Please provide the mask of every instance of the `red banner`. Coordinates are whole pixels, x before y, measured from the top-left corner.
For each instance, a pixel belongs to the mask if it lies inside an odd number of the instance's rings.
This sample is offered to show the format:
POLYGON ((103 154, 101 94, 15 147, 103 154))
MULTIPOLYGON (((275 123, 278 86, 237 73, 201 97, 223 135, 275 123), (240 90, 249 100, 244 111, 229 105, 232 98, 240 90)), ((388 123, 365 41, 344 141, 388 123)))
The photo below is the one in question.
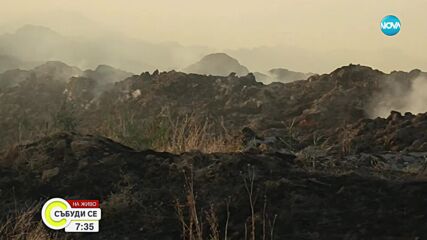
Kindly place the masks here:
POLYGON ((71 206, 73 208, 99 208, 99 200, 66 200, 71 206))

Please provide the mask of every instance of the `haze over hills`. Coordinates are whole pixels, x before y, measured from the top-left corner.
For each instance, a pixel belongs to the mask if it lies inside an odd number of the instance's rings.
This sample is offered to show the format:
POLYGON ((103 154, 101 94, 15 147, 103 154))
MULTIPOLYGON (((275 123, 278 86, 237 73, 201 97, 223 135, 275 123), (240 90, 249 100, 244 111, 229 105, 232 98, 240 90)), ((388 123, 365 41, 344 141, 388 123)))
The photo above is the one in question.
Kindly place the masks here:
POLYGON ((56 61, 50 61, 28 70, 18 69, 9 70, 2 73, 0 73, 0 88, 6 89, 18 86, 20 83, 25 82, 38 81, 67 83, 73 77, 86 77, 94 80, 98 82, 102 85, 117 82, 133 75, 132 73, 120 70, 107 65, 100 65, 94 70, 89 69, 84 71, 76 67, 70 66, 62 62, 56 61))
MULTIPOLYGON (((27 25, 10 34, 4 34, 0 36, 0 57, 0 72, 13 69, 28 69, 41 64, 46 61, 62 61, 81 69, 94 68, 100 64, 110 65, 133 72, 144 71, 182 69, 187 72, 225 76, 233 72, 240 76, 248 74, 251 70, 241 64, 235 59, 224 53, 207 54, 199 62, 195 61, 206 53, 209 48, 197 47, 184 47, 175 43, 163 43, 157 44, 117 37, 106 37, 109 40, 100 42, 87 38, 66 37, 48 28, 41 26, 27 25)), ((266 72, 264 76, 256 74, 260 81, 267 83, 275 81, 287 82, 297 80, 306 79, 305 75, 296 73, 284 75, 279 75, 266 72)))
POLYGON ((6 34, 0 35, 0 54, 12 56, 18 59, 25 59, 25 61, 35 62, 40 64, 46 61, 62 61, 72 65, 77 66, 82 69, 94 68, 100 64, 105 64, 117 67, 125 70, 134 72, 143 71, 152 71, 158 68, 165 70, 178 69, 184 67, 199 58, 204 54, 208 52, 205 47, 187 47, 174 43, 160 43, 156 44, 124 37, 117 35, 106 35, 95 39, 88 37, 80 36, 76 37, 70 36, 64 36, 48 28, 42 26, 26 25, 15 32, 6 34))
MULTIPOLYGON (((113 66, 130 72, 153 71, 157 69, 161 70, 184 69, 200 60, 201 58, 214 52, 222 52, 236 59, 251 72, 258 72, 269 75, 268 70, 274 68, 301 69, 310 72, 322 73, 325 68, 319 69, 319 60, 332 54, 338 56, 340 64, 348 62, 365 62, 362 56, 352 59, 347 59, 344 51, 338 51, 333 53, 309 52, 302 49, 290 47, 267 47, 232 49, 224 49, 220 51, 206 46, 186 46, 173 42, 163 42, 153 43, 142 40, 133 39, 116 33, 102 33, 71 36, 63 35, 47 27, 32 25, 26 25, 13 32, 0 35, 0 55, 5 55, 0 66, 0 71, 6 70, 18 67, 28 69, 48 61, 62 61, 82 69, 95 68, 101 64, 113 66), (6 60, 11 63, 3 62, 6 60)), ((330 63, 327 69, 332 70, 338 66, 330 63)), ((360 51, 359 55, 369 54, 360 51)), ((395 53, 389 53, 391 59, 395 53)))
POLYGON ((37 65, 37 63, 26 62, 19 59, 15 57, 7 55, 0 55, 0 73, 1 73, 7 70, 16 69, 24 69, 31 68, 37 65))
MULTIPOLYGON (((199 61, 183 69, 184 72, 218 76, 227 76, 232 73, 242 76, 247 75, 250 71, 247 67, 243 66, 238 60, 230 56, 225 53, 213 53, 205 56, 199 61)), ((259 81, 267 84, 273 82, 284 82, 282 83, 290 82, 298 80, 304 80, 314 74, 308 74, 291 71, 283 68, 277 69, 272 69, 264 73, 258 72, 254 72, 255 78, 259 81)))
POLYGON ((259 72, 255 72, 254 74, 257 80, 262 82, 266 84, 277 82, 287 83, 300 80, 305 80, 309 78, 311 76, 315 74, 311 73, 304 73, 292 71, 284 68, 276 68, 270 70, 265 73, 259 72))
POLYGON ((313 75, 315 74, 310 73, 303 73, 297 72, 282 68, 276 68, 268 71, 268 73, 272 76, 274 80, 272 81, 287 82, 291 82, 297 80, 304 80, 313 75))

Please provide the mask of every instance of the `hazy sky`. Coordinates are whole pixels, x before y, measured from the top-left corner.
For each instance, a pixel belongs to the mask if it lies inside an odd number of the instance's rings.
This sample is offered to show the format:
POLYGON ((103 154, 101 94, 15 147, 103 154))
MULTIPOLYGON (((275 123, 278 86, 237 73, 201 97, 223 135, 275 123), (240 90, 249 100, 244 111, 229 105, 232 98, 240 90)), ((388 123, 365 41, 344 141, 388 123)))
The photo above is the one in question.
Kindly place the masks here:
MULTIPOLYGON (((292 48, 306 52, 306 57, 310 58, 310 52, 317 53, 312 55, 330 58, 331 64, 313 69, 319 71, 327 71, 335 65, 357 62, 374 66, 384 70, 421 68, 427 71, 427 62, 425 46, 427 35, 427 0, 421 0, 247 0, 69 0, 0 0, 0 31, 11 31, 26 23, 46 25, 61 33, 77 35, 92 33, 95 28, 153 42, 163 42, 174 41, 186 45, 200 45, 219 50, 247 48, 270 47, 283 50, 279 53, 286 59, 287 49, 292 48), (380 32, 379 25, 381 18, 389 13, 399 17, 402 23, 402 31, 396 37, 387 37, 380 32)), ((291 66, 305 71, 311 68, 304 66, 316 61, 311 60, 306 63, 301 60, 291 66)), ((249 67, 257 63, 247 60, 249 67)))

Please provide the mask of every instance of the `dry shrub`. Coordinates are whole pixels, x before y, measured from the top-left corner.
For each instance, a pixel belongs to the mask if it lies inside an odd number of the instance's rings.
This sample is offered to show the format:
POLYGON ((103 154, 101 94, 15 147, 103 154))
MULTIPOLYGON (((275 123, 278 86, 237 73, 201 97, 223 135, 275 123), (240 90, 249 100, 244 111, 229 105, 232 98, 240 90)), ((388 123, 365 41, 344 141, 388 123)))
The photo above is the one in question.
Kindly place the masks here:
POLYGON ((213 204, 211 204, 210 208, 207 212, 206 210, 206 219, 209 225, 210 229, 210 234, 209 239, 214 240, 218 240, 222 239, 220 237, 219 225, 217 215, 215 211, 215 208, 213 204))
POLYGON ((4 151, 0 153, 0 167, 11 167, 15 165, 15 161, 20 157, 20 150, 18 145, 9 145, 4 151))
POLYGON ((178 218, 182 228, 182 236, 183 240, 203 240, 203 223, 199 221, 200 218, 198 212, 196 204, 196 197, 194 191, 193 173, 191 170, 191 175, 189 178, 186 174, 185 177, 186 202, 182 205, 177 199, 175 206, 177 213, 178 218), (184 212, 187 211, 187 214, 184 212))
MULTIPOLYGON (((177 213, 178 218, 181 225, 182 231, 182 240, 202 240, 206 239, 213 240, 220 240, 220 228, 217 215, 215 209, 215 207, 212 203, 207 211, 200 210, 199 212, 196 204, 197 200, 194 190, 193 172, 192 170, 190 176, 185 175, 186 202, 181 204, 177 199, 175 206, 177 213), (203 234, 205 230, 204 227, 203 220, 206 220, 208 225, 208 237, 205 238, 203 234)), ((225 234, 224 239, 227 240, 228 224, 228 217, 227 222, 225 228, 225 234)), ((229 209, 227 208, 228 215, 229 217, 229 209)))
POLYGON ((134 206, 141 204, 138 198, 141 197, 137 195, 134 190, 135 186, 132 182, 131 178, 127 175, 122 173, 121 180, 117 183, 117 187, 118 191, 112 192, 109 196, 107 200, 102 203, 102 208, 106 210, 105 213, 108 216, 112 217, 116 214, 120 214, 121 212, 125 212, 126 210, 134 208, 134 206))
POLYGON ((41 204, 36 204, 24 210, 18 211, 1 221, 0 228, 0 239, 21 240, 52 240, 67 239, 64 237, 59 237, 58 235, 49 233, 47 228, 43 224, 40 220, 36 220, 36 215, 38 215, 41 208, 41 204))
MULTIPOLYGON (((228 236, 230 216, 230 198, 226 203, 226 220, 223 227, 224 231, 223 237, 221 237, 221 227, 217 215, 215 205, 211 204, 208 211, 198 210, 197 203, 197 197, 194 188, 193 170, 191 166, 191 174, 189 177, 184 171, 185 181, 185 188, 186 198, 184 203, 182 203, 178 200, 176 200, 175 207, 178 219, 181 227, 182 237, 183 240, 222 240, 220 239, 228 240, 230 236, 228 236), (206 228, 203 223, 205 219, 208 225, 206 228), (207 237, 203 234, 207 233, 207 237)), ((255 177, 255 169, 248 166, 248 173, 242 175, 250 206, 250 215, 244 225, 244 239, 256 240, 258 238, 264 240, 274 240, 275 238, 274 234, 277 217, 277 214, 270 216, 267 213, 267 196, 264 194, 264 202, 262 212, 255 212, 256 198, 257 198, 254 187, 255 177), (257 230, 256 225, 262 224, 262 228, 257 230)))

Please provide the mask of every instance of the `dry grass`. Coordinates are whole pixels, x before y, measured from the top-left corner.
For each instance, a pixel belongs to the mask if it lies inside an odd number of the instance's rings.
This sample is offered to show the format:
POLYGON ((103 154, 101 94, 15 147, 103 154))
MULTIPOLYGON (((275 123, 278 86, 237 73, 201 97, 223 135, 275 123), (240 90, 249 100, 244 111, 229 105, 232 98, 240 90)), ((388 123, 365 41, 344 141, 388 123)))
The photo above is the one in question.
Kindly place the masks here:
POLYGON ((170 129, 168 133, 168 141, 162 146, 157 146, 157 149, 168 152, 179 153, 191 151, 200 151, 205 153, 222 152, 235 152, 241 150, 241 141, 231 134, 224 125, 223 121, 215 121, 208 118, 200 118, 193 114, 194 115, 187 115, 181 118, 174 120, 170 120, 170 129))
POLYGON ((196 114, 189 114, 184 116, 172 117, 169 113, 164 116, 152 119, 142 119, 131 112, 125 111, 119 111, 113 117, 106 120, 97 130, 98 133, 121 143, 139 150, 143 150, 148 148, 159 151, 165 151, 173 153, 180 153, 192 151, 200 151, 205 153, 222 152, 235 152, 241 150, 241 143, 224 125, 222 119, 215 119, 197 116, 196 114))
MULTIPOLYGON (((177 154, 192 151, 200 151, 204 153, 225 152, 234 152, 242 150, 241 140, 236 137, 235 132, 231 132, 225 125, 221 118, 208 118, 194 113, 181 116, 173 116, 169 113, 162 114, 156 117, 148 118, 144 118, 129 109, 121 109, 108 116, 101 122, 94 124, 94 126, 79 127, 78 130, 82 133, 100 135, 111 139, 138 150, 152 149, 158 151, 165 151, 177 154)), ((77 120, 73 120, 71 113, 61 113, 52 116, 53 119, 36 125, 31 127, 27 124, 24 124, 19 121, 16 128, 16 136, 0 141, 0 149, 7 149, 8 146, 25 144, 61 131, 68 131, 76 129, 78 124, 77 120)))
POLYGON ((21 240, 52 240, 67 239, 65 238, 61 238, 54 234, 49 233, 47 229, 40 220, 35 220, 36 216, 39 212, 41 208, 40 203, 23 210, 15 213, 7 218, 1 222, 0 229, 0 239, 21 240))

